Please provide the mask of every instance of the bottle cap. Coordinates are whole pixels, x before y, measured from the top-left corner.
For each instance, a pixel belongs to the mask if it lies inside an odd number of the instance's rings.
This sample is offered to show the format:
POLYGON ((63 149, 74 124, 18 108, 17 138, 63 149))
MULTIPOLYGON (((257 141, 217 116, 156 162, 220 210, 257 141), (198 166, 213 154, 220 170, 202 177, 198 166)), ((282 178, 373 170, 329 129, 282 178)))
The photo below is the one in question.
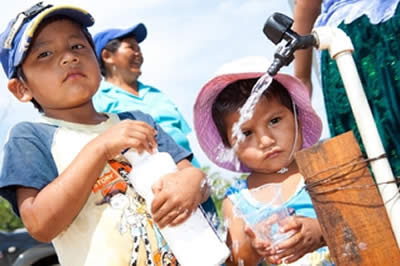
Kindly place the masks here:
POLYGON ((147 151, 143 151, 143 152, 139 154, 136 150, 132 149, 129 149, 123 153, 123 154, 129 162, 133 165, 139 164, 141 162, 145 160, 150 157, 150 155, 147 151))

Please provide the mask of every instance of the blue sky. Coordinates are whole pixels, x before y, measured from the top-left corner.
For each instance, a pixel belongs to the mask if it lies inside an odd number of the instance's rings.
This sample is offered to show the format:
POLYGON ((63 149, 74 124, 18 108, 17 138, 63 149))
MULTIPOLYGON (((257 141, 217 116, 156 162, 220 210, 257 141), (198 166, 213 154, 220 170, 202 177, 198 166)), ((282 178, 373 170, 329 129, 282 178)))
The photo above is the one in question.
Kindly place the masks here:
MULTIPOLYGON (((272 58, 276 47, 265 36, 262 31, 263 26, 268 17, 274 12, 280 12, 292 17, 292 11, 287 0, 278 1, 274 0, 120 0, 104 1, 83 0, 69 1, 46 1, 52 3, 65 3, 79 6, 87 10, 94 16, 96 23, 89 30, 93 33, 111 27, 120 27, 125 28, 142 21, 148 29, 148 36, 141 44, 144 60, 140 81, 155 86, 163 91, 174 101, 189 123, 192 125, 192 107, 198 90, 208 81, 219 66, 232 60, 243 56, 262 55, 272 58)), ((0 147, 2 147, 9 128, 17 122, 23 120, 31 120, 37 117, 36 110, 29 104, 23 104, 16 101, 7 89, 7 80, 2 70, 0 76, 0 124, 0 147)), ((19 12, 37 2, 29 0, 13 0, 4 5, 0 14, 0 29, 4 30, 9 20, 19 12)), ((324 111, 318 82, 314 81, 313 105, 324 119, 324 111)), ((197 145, 194 133, 190 137, 195 156, 205 165, 211 165, 197 145)), ((290 66, 281 71, 292 74, 292 67, 290 66)), ((322 137, 328 137, 328 131, 325 125, 322 137)))

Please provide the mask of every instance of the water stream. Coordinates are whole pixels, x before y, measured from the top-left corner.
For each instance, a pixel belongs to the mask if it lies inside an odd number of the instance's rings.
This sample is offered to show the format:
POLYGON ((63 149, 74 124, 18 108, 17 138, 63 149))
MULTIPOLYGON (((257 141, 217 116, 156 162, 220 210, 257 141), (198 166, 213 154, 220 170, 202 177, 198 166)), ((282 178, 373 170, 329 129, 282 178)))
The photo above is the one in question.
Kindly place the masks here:
MULTIPOLYGON (((256 83, 253 87, 251 93, 249 97, 244 104, 239 110, 239 120, 233 125, 232 130, 232 138, 235 142, 232 148, 228 149, 221 144, 223 146, 217 147, 218 153, 217 160, 221 162, 234 162, 235 168, 238 172, 240 168, 240 163, 235 153, 239 145, 245 138, 241 128, 244 123, 251 119, 254 113, 255 107, 259 101, 263 93, 270 85, 272 81, 272 78, 267 72, 259 78, 256 83)), ((225 221, 219 225, 217 230, 221 239, 226 239, 227 228, 229 227, 229 221, 225 221)), ((237 250, 239 247, 239 241, 234 241, 232 248, 233 250, 237 250)), ((243 260, 239 259, 239 265, 244 265, 243 260)), ((234 208, 234 215, 240 215, 235 212, 234 208)), ((234 180, 228 182, 234 184, 234 180)))

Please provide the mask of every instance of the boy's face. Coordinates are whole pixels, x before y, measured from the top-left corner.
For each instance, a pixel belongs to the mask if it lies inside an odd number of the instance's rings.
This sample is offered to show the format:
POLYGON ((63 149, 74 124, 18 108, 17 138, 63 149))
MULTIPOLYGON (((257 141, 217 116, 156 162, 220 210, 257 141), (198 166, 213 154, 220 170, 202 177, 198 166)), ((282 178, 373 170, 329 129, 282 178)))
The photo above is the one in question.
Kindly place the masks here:
POLYGON ((22 65, 22 69, 26 77, 26 81, 21 81, 25 89, 26 96, 33 98, 42 106, 45 114, 58 118, 58 113, 81 106, 91 104, 91 99, 97 90, 100 82, 100 73, 96 58, 93 50, 78 24, 66 19, 51 22, 40 29, 36 34, 27 56, 22 65))
MULTIPOLYGON (((268 99, 262 96, 260 100, 257 104, 252 118, 243 124, 241 128, 245 136, 245 140, 239 144, 236 154, 240 161, 255 172, 265 173, 266 174, 273 173, 290 164, 294 160, 289 158, 292 151, 295 140, 295 123, 293 113, 286 107, 280 103, 278 99, 274 98, 268 99)), ((232 136, 232 125, 238 121, 240 116, 239 112, 234 112, 227 115, 224 120, 227 129, 228 139, 233 148, 234 143, 232 136)), ((302 145, 302 137, 299 129, 297 140, 296 151, 300 149, 302 145)))

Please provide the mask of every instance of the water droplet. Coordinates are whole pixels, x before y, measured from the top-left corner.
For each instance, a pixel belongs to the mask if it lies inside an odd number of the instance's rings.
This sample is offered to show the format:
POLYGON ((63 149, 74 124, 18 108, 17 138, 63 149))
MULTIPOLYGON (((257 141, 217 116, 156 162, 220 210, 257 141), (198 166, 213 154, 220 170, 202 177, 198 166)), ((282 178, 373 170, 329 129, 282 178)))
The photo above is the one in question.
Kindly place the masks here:
POLYGON ((358 245, 361 250, 366 250, 367 248, 367 244, 364 242, 360 242, 359 245, 358 245))
POLYGON ((234 240, 233 243, 232 250, 236 253, 237 253, 240 245, 238 240, 234 240))

